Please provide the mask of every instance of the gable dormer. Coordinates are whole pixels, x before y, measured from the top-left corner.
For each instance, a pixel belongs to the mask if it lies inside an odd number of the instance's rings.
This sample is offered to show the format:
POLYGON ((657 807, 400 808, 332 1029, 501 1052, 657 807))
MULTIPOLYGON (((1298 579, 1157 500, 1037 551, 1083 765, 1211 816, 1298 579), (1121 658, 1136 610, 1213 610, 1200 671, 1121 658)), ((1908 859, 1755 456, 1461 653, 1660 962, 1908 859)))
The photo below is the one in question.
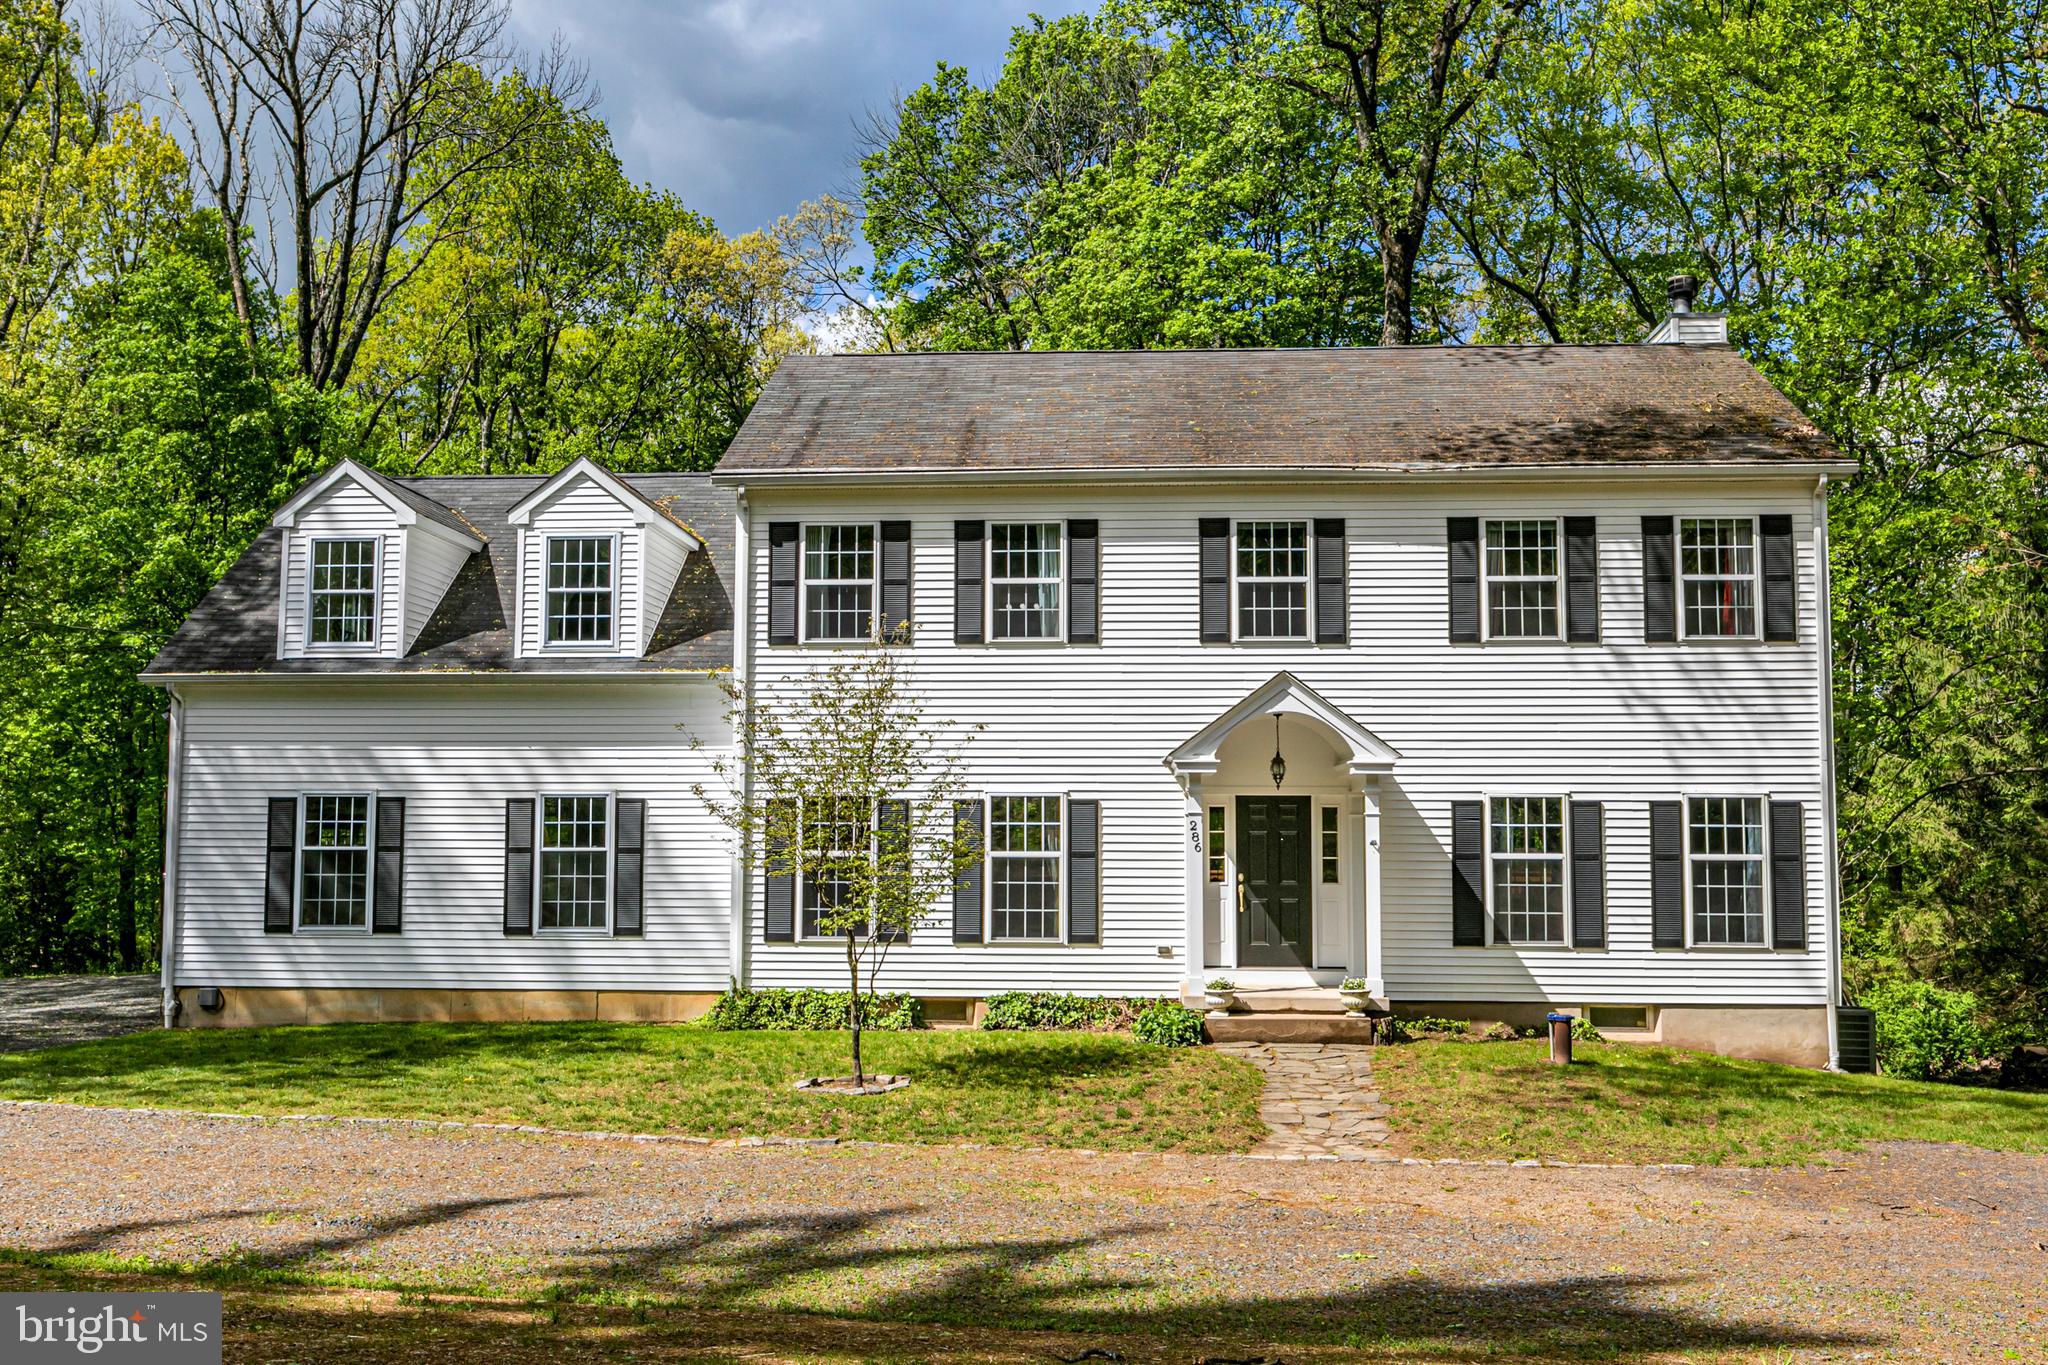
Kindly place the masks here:
POLYGON ((346 459, 300 491, 272 519, 285 534, 281 560, 278 653, 280 658, 399 658, 409 649, 465 561, 485 544, 453 511, 346 459))
POLYGON ((690 553, 704 549, 703 542, 658 505, 592 461, 581 458, 551 478, 507 514, 519 537, 516 621, 517 654, 527 658, 644 656, 690 553))

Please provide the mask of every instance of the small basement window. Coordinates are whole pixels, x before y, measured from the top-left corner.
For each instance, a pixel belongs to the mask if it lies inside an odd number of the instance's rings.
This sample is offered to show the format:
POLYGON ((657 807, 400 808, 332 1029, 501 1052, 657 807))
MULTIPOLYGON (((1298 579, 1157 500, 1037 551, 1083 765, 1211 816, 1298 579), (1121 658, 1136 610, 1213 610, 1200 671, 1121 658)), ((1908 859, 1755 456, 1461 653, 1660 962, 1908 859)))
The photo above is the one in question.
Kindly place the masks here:
POLYGON ((1643 1006, 1631 1006, 1595 1005, 1586 1010, 1588 1019, 1595 1029, 1644 1030, 1648 1028, 1648 1008, 1643 1006))

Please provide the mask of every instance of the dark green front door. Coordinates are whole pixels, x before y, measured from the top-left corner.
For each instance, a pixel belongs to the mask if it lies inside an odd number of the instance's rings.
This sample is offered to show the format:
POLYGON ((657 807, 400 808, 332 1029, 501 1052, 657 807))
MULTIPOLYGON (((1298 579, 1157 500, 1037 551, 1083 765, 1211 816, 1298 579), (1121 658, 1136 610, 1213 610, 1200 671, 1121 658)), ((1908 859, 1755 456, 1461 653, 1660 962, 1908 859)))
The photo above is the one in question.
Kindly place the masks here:
POLYGON ((1311 957, 1310 870, 1310 802, 1308 797, 1242 796, 1237 798, 1238 942, 1238 963, 1243 966, 1309 966, 1311 957))

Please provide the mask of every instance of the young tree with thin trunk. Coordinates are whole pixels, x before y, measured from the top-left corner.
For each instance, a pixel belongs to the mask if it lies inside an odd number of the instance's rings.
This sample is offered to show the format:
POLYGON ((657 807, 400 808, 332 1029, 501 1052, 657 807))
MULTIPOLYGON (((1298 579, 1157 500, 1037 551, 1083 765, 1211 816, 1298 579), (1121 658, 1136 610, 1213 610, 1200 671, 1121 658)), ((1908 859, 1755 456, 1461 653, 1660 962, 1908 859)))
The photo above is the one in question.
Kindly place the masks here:
POLYGON ((750 694, 737 682, 726 687, 735 752, 710 764, 725 790, 694 789, 713 815, 734 832, 741 856, 754 876, 789 888, 785 912, 800 937, 840 939, 848 973, 852 1076, 855 1087, 866 1083, 861 1047, 865 1015, 890 950, 931 918, 938 903, 980 859, 980 829, 956 821, 956 799, 965 792, 961 754, 968 736, 979 729, 928 716, 903 676, 901 648, 889 644, 750 694))

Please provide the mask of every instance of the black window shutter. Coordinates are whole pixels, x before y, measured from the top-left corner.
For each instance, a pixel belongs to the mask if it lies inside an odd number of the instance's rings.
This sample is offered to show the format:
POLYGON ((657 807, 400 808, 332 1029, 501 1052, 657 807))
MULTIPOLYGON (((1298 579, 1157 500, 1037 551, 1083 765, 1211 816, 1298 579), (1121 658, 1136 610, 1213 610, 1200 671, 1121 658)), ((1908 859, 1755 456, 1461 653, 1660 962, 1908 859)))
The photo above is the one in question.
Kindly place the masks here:
POLYGON ((765 839, 764 862, 767 870, 764 882, 764 940, 768 942, 793 942, 795 937, 795 876, 783 863, 788 841, 778 831, 785 829, 793 815, 795 803, 787 798, 776 798, 769 803, 769 831, 765 839))
POLYGON ((979 643, 984 639, 983 604, 985 522, 978 520, 962 520, 955 523, 955 617, 954 638, 957 643, 979 643))
POLYGON ((1604 920, 1604 889, 1603 809, 1600 803, 1574 800, 1569 803, 1569 831, 1571 855, 1572 945, 1578 948, 1599 948, 1605 945, 1604 920))
POLYGON ((983 862, 980 855, 983 825, 983 803, 979 800, 959 800, 954 803, 955 839, 974 848, 976 856, 958 870, 953 895, 953 921, 952 938, 955 943, 980 943, 983 937, 982 916, 983 862))
POLYGON ((615 824, 613 934, 620 937, 641 937, 644 933, 643 897, 644 883, 644 839, 646 800, 621 798, 615 801, 615 824))
POLYGON ((269 933, 289 933, 293 931, 294 882, 298 801, 294 796, 269 799, 267 813, 266 891, 264 913, 264 932, 269 933))
POLYGON ((797 595, 801 529, 796 522, 774 522, 769 525, 769 568, 768 637, 770 644, 795 644, 798 640, 798 608, 797 595))
POLYGON ((376 798, 375 891, 371 926, 373 934, 400 934, 402 930, 403 882, 406 798, 380 796, 376 798))
POLYGON ((1481 639, 1480 620, 1478 519, 1470 517, 1447 518, 1449 610, 1449 639, 1456 643, 1475 643, 1481 639))
POLYGON ((1673 519, 1668 516, 1646 516, 1641 519, 1644 605, 1644 637, 1647 642, 1671 642, 1677 639, 1677 610, 1674 578, 1675 570, 1673 519))
POLYGON ((1316 642, 1320 644, 1344 644, 1348 638, 1348 608, 1346 588, 1346 525, 1344 519, 1316 519, 1314 523, 1316 592, 1315 599, 1316 642))
POLYGON ((1068 800, 1067 863, 1069 904, 1068 942, 1080 944, 1100 943, 1100 803, 1095 800, 1068 800))
POLYGON ((879 525, 881 610, 880 635, 883 640, 908 639, 908 629, 911 619, 911 524, 907 521, 883 521, 879 525))
POLYGON ((1762 544, 1763 635, 1765 640, 1790 642, 1798 640, 1797 613, 1796 557, 1793 546, 1791 517, 1785 513, 1759 516, 1759 528, 1762 544))
POLYGON ((1452 828, 1452 941, 1454 946, 1485 946, 1483 878, 1484 872, 1482 803, 1478 801, 1452 801, 1451 806, 1452 828))
POLYGON ((1068 595, 1069 600, 1067 638, 1069 643, 1097 643, 1099 639, 1099 526, 1096 520, 1070 520, 1066 523, 1068 595))
POLYGON ((1589 516, 1564 517, 1563 527, 1566 545, 1565 570, 1566 614, 1566 639, 1574 643, 1598 643, 1601 637, 1600 620, 1599 552, 1597 518, 1589 516))
POLYGON ((1771 801, 1769 805, 1771 864, 1772 947, 1798 949, 1806 946, 1806 884, 1804 860, 1803 807, 1796 801, 1771 801))
POLYGON ((1229 614, 1230 590, 1230 522, 1228 518, 1201 518, 1198 523, 1199 541, 1200 640, 1205 643, 1228 642, 1231 638, 1229 614))
MULTIPOLYGON (((876 808, 878 843, 886 863, 884 872, 893 879, 905 875, 913 852, 911 848, 910 806, 908 800, 892 798, 879 801, 876 808)), ((879 936, 885 941, 892 943, 907 941, 908 931, 901 926, 883 927, 879 936)))
POLYGON ((1683 870, 1684 856, 1684 817, 1682 803, 1673 801, 1649 803, 1651 873, 1652 942, 1656 948, 1681 948, 1685 946, 1683 870))
POLYGON ((534 845, 535 801, 530 798, 506 800, 503 931, 507 936, 527 936, 533 933, 534 845))

